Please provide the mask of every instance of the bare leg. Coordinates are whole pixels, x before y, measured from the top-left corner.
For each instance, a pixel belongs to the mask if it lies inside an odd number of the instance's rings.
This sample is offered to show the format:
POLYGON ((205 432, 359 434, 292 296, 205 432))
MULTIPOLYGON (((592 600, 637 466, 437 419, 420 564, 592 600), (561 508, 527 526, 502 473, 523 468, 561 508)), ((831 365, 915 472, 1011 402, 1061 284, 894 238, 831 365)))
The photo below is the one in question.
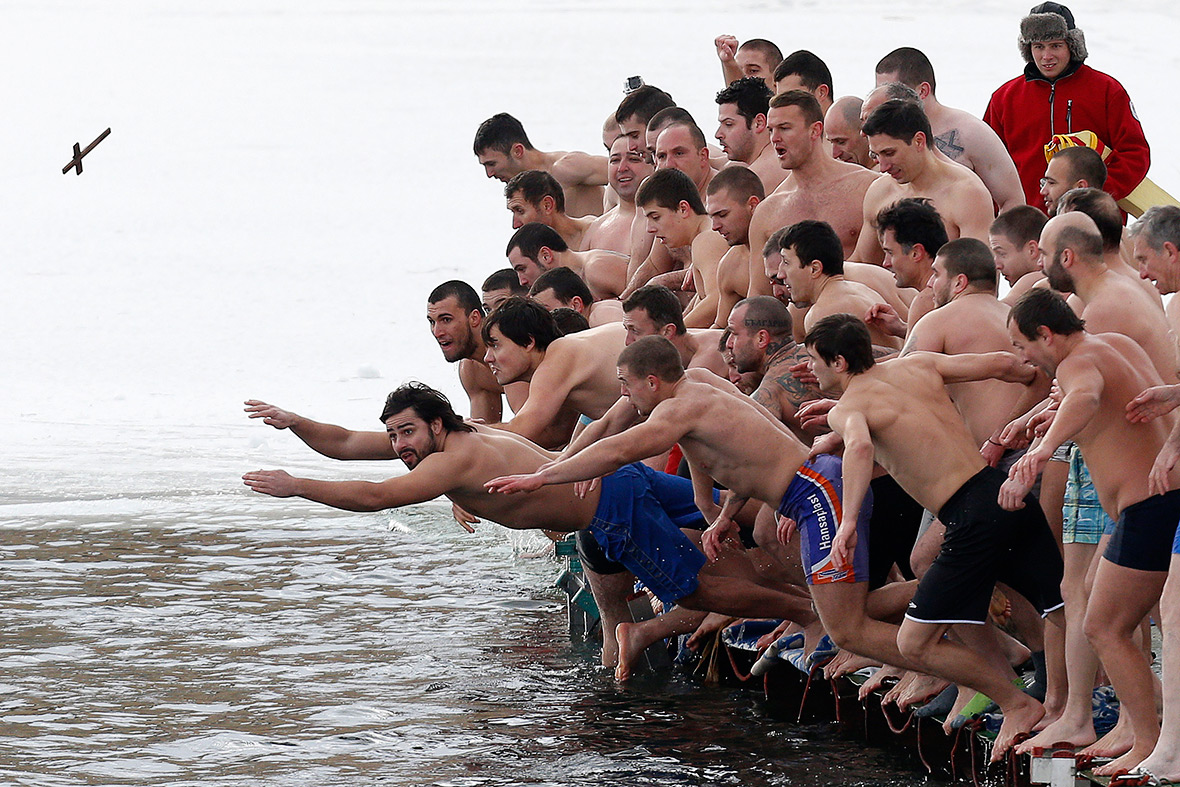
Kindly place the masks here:
POLYGON ((616 638, 618 642, 618 661, 615 673, 617 680, 628 680, 638 659, 646 648, 664 638, 694 631, 706 617, 707 613, 686 609, 680 605, 665 614, 640 622, 620 622, 616 628, 616 638))
POLYGON ((583 571, 587 579, 599 611, 603 640, 601 659, 603 666, 612 667, 618 665, 619 651, 616 635, 616 628, 620 623, 630 620, 630 614, 627 604, 627 599, 634 590, 635 576, 631 573, 626 571, 614 574, 599 574, 583 565, 583 571))
MULTIPOLYGON (((998 652, 985 657, 962 645, 943 638, 948 626, 943 624, 919 623, 907 618, 901 625, 898 636, 898 645, 901 652, 907 659, 917 663, 921 670, 985 694, 998 704, 1005 717, 992 752, 992 761, 998 761, 1013 744, 1018 735, 1029 732, 1044 713, 1042 705, 1018 689, 1011 681, 1011 667, 1004 673, 995 662, 998 652)), ((981 641, 986 634, 974 632, 981 641)))
POLYGON ((1097 739, 1093 724, 1092 705, 1092 694, 1099 661, 1084 633, 1084 623, 1088 598, 1086 590, 1086 578, 1092 563, 1097 557, 1098 545, 1071 543, 1064 546, 1064 576, 1061 588, 1066 622, 1064 633, 1068 694, 1060 717, 1018 748, 1019 752, 1026 753, 1035 748, 1063 744, 1079 747, 1094 743, 1097 739))
POLYGON ((1160 736, 1150 756, 1141 763, 1140 767, 1161 779, 1180 783, 1180 555, 1173 554, 1168 577, 1160 604, 1164 639, 1163 654, 1163 719, 1160 736))
POLYGON ((1159 596, 1167 576, 1166 572, 1156 572, 1125 568, 1100 557, 1085 623, 1085 632, 1096 650, 1120 700, 1121 706, 1130 716, 1134 740, 1130 750, 1110 763, 1095 769, 1095 775, 1108 775, 1135 767, 1151 753, 1156 744, 1160 731, 1154 698, 1151 670, 1141 648, 1134 642, 1134 635, 1141 621, 1159 596))

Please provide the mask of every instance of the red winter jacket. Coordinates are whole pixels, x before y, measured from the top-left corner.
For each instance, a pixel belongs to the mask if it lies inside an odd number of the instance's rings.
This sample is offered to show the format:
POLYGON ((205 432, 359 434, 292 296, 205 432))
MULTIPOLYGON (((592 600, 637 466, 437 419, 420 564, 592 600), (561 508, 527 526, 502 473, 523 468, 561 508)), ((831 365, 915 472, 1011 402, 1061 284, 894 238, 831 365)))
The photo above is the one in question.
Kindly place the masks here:
POLYGON ((1113 151, 1106 160, 1108 175, 1104 189, 1117 200, 1127 196, 1146 176, 1150 162, 1149 147, 1128 95, 1120 83, 1110 76, 1075 61, 1065 73, 1052 82, 1043 77, 1034 64, 1029 64, 1024 74, 1005 83, 993 93, 983 119, 996 131, 1016 164, 1028 204, 1044 208, 1039 183, 1046 169, 1044 147, 1054 135, 1090 130, 1113 151))

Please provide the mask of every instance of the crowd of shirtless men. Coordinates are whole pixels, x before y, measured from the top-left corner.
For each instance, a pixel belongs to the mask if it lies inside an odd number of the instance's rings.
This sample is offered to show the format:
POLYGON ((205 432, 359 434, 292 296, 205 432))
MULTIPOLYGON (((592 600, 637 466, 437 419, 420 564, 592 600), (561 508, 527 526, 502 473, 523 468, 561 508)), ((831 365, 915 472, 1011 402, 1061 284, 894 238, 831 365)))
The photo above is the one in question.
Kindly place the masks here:
POLYGON ((391 392, 380 417, 385 431, 361 431, 320 423, 254 399, 246 403, 250 417, 292 432, 318 452, 337 459, 400 459, 410 471, 379 483, 318 481, 271 469, 243 476, 256 492, 367 512, 447 497, 467 529, 480 520, 575 538, 604 623, 602 661, 626 680, 646 646, 675 634, 712 632, 738 618, 782 620, 766 643, 798 634, 808 655, 827 637, 840 651, 822 667, 830 677, 877 666, 864 692, 894 683, 886 698, 906 709, 953 697, 948 725, 992 701, 1004 718, 992 755, 1062 744, 1105 759, 1097 773, 1180 779, 1180 472, 1177 307, 1161 298, 1180 287, 1180 208, 1154 207, 1129 226, 1117 203, 1147 171, 1142 129, 1101 130, 1113 151, 1104 159, 1091 145, 1066 146, 1049 160, 1018 154, 1009 95, 1039 81, 1060 89, 1086 69, 1084 40, 1067 8, 1047 2, 1020 22, 1026 73, 996 91, 984 120, 938 103, 932 65, 920 50, 904 47, 881 58, 868 96, 835 98, 826 64, 809 51, 783 55, 767 40, 715 39, 726 87, 716 94, 719 150, 666 92, 635 79, 602 128, 608 156, 537 150, 513 116, 497 114, 478 128, 473 151, 489 176, 503 180, 513 228, 503 267, 476 289, 464 281, 444 281, 427 296, 426 319, 446 361, 457 363, 471 418, 459 417, 443 394, 418 382, 391 392), (1119 724, 1098 740, 1091 715, 1091 690, 1108 680, 1122 702, 1119 724), (664 613, 632 623, 626 603, 638 578, 664 613), (1163 683, 1151 670, 1149 621, 1163 630, 1163 683), (1028 688, 1013 669, 1031 659, 1037 678, 1028 688))

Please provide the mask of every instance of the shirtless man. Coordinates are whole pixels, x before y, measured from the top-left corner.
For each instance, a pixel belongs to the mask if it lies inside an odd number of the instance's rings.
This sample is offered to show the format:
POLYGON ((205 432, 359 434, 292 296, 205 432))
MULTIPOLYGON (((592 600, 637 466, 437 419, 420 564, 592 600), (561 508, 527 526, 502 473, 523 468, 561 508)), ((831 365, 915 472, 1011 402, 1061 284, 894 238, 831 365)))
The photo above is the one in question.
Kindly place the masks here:
POLYGON ((1057 201, 1067 192, 1072 189, 1089 187, 1102 189, 1106 182, 1107 172, 1105 164, 1097 152, 1087 147, 1075 146, 1058 151, 1048 163, 1044 176, 1040 181, 1040 193, 1049 216, 1055 216, 1058 211, 1057 201))
MULTIPOLYGON (((1133 258, 1138 266, 1140 275, 1144 279, 1152 282, 1162 296, 1180 291, 1180 208, 1173 206, 1156 206, 1145 212, 1130 229, 1129 233, 1133 251, 1133 258)), ((1180 299, 1169 299, 1166 313, 1174 334, 1180 338, 1180 299)))
POLYGON ((833 559, 842 566, 860 542, 856 535, 857 502, 869 485, 874 459, 926 509, 936 512, 948 531, 942 550, 921 580, 900 629, 868 618, 840 621, 841 626, 863 627, 860 653, 892 665, 930 674, 981 692, 999 704, 1004 718, 992 752, 992 761, 1000 760, 1019 734, 1028 733, 1044 713, 1041 704, 1012 685, 1015 677, 986 624, 993 586, 998 578, 1021 593, 1039 610, 1059 620, 1061 563, 1055 541, 1035 503, 1015 515, 1003 511, 995 500, 1005 475, 987 465, 946 391, 946 384, 990 378, 1029 383, 1036 373, 1009 353, 954 355, 916 353, 878 363, 874 359, 867 325, 849 314, 837 314, 822 320, 808 333, 806 345, 822 391, 840 396, 827 419, 844 442, 844 512, 833 546, 833 559), (980 623, 958 627, 964 644, 943 638, 951 624, 980 623))
POLYGON ((554 267, 541 274, 533 284, 528 296, 551 312, 559 308, 570 308, 585 317, 590 327, 596 327, 610 323, 623 321, 622 303, 617 300, 594 301, 591 293, 584 280, 571 269, 564 267, 554 267))
POLYGON ((716 95, 719 127, 714 136, 730 161, 744 164, 757 174, 762 182, 765 194, 774 191, 786 177, 786 172, 780 167, 774 149, 770 144, 770 135, 766 118, 772 94, 761 79, 749 77, 735 81, 716 95))
MULTIPOLYGON (((1177 369, 1176 350, 1163 311, 1139 286, 1109 269, 1103 259, 1103 241, 1093 220, 1080 212, 1060 214, 1045 225, 1041 238, 1042 266, 1050 287, 1059 292, 1076 294, 1083 305, 1081 316, 1089 333, 1120 333, 1140 345, 1151 359, 1155 374, 1167 382, 1175 382, 1177 369)), ((1102 505, 1090 515, 1066 517, 1063 540, 1066 569, 1062 589, 1067 601, 1066 652, 1068 694, 1062 716, 1043 730, 1036 745, 1067 741, 1079 746, 1093 744, 1093 753, 1119 755, 1131 747, 1126 723, 1096 744, 1088 703, 1098 663, 1083 634, 1084 611, 1096 596, 1085 588, 1105 530, 1101 510, 1113 513, 1109 500, 1102 500, 1100 488, 1093 484, 1089 458, 1075 448, 1070 456, 1069 488, 1082 511, 1099 501, 1102 505)))
POLYGON ((750 39, 739 46, 738 39, 731 35, 720 35, 715 40, 717 55, 721 63, 723 78, 727 86, 744 77, 755 77, 761 79, 768 88, 773 88, 773 74, 776 67, 784 58, 778 46, 765 39, 750 39))
MULTIPOLYGON (((685 312, 685 324, 691 327, 711 327, 715 319, 719 294, 717 280, 717 267, 728 248, 726 241, 711 229, 711 222, 695 185, 685 173, 674 168, 659 169, 641 185, 636 198, 637 206, 646 218, 648 230, 657 240, 656 246, 666 251, 670 260, 680 269, 691 269, 692 286, 696 293, 685 312)), ((647 270, 642 266, 629 284, 626 296, 637 289, 639 280, 651 280, 647 270)))
POLYGON ((905 313, 876 310, 866 318, 870 326, 904 338, 921 317, 935 307, 933 294, 927 286, 933 274, 934 259, 941 248, 947 241, 947 234, 941 217, 927 199, 902 199, 880 211, 875 219, 880 248, 884 251, 883 267, 893 272, 897 288, 912 288, 918 291, 905 313))
POLYGON ((521 285, 527 288, 544 272, 555 267, 568 267, 580 275, 586 282, 596 300, 617 298, 625 287, 626 257, 606 250, 572 251, 556 230, 542 223, 534 222, 523 226, 514 233, 506 248, 507 259, 517 274, 521 285))
POLYGON ((498 113, 481 124, 477 130, 473 146, 475 155, 489 178, 496 178, 505 183, 518 173, 529 170, 541 170, 550 173, 561 185, 565 193, 565 201, 571 216, 599 215, 603 208, 604 187, 607 183, 606 157, 579 152, 543 152, 533 147, 519 120, 506 113, 498 113))
MULTIPOLYGON (((839 458, 825 455, 807 463, 807 447, 756 403, 738 393, 727 381, 686 376, 677 349, 660 336, 642 337, 627 348, 618 358, 618 374, 624 394, 645 421, 599 441, 532 474, 494 479, 488 488, 509 492, 533 490, 543 486, 599 477, 635 456, 646 456, 680 445, 689 463, 699 502, 705 505, 713 523, 702 539, 706 553, 714 559, 738 527, 731 517, 748 498, 764 502, 799 523, 814 587, 863 583, 868 548, 862 548, 855 564, 833 571, 827 556, 831 525, 840 517, 839 458), (731 493, 718 514, 710 506, 713 479, 725 486, 731 493)), ((620 672, 638 655, 640 643, 630 642, 627 629, 620 627, 620 672)), ((815 621, 799 610, 783 616, 805 625, 815 621)), ((808 609, 811 602, 795 596, 808 609)))
POLYGON ((764 274, 762 248, 771 234, 782 227, 807 219, 824 220, 833 227, 840 239, 845 259, 856 246, 863 221, 862 208, 866 192, 878 176, 862 167, 832 158, 823 148, 823 113, 817 100, 806 91, 792 90, 773 97, 768 115, 772 143, 781 166, 791 174, 778 191, 768 196, 758 207, 751 221, 750 234, 750 295, 770 294, 770 283, 764 274))
POLYGON ((486 487, 493 478, 506 473, 532 473, 552 459, 552 455, 520 437, 462 422, 443 395, 419 383, 408 383, 390 394, 382 415, 391 452, 403 461, 410 472, 378 483, 363 481, 322 481, 292 477, 282 470, 248 472, 242 477, 246 485, 257 492, 277 497, 297 496, 349 511, 373 511, 425 502, 444 495, 467 512, 510 528, 591 533, 608 543, 610 551, 665 603, 735 615, 788 614, 805 621, 813 617, 805 600, 770 590, 735 576, 722 576, 678 528, 695 526, 701 521, 691 482, 634 465, 618 469, 584 495, 576 494, 572 484, 563 484, 514 498, 492 493, 486 487))
POLYGON ((706 198, 706 208, 712 223, 712 229, 722 237, 730 247, 719 262, 717 271, 718 301, 716 317, 712 327, 721 328, 726 326, 729 313, 735 303, 746 297, 749 287, 749 227, 754 212, 764 196, 763 183, 754 171, 742 166, 733 166, 722 170, 710 183, 706 198))
POLYGON ((967 112, 942 105, 935 96, 935 77, 932 65, 924 53, 912 47, 900 47, 882 58, 875 67, 877 86, 890 82, 900 82, 915 90, 919 95, 932 130, 934 143, 940 151, 951 159, 970 168, 980 177, 1001 212, 1010 208, 1025 204, 1024 194, 1015 165, 995 131, 980 119, 967 112))
MULTIPOLYGON (((642 181, 655 170, 639 151, 630 150, 626 137, 617 136, 610 146, 608 160, 608 182, 619 200, 615 206, 593 221, 583 237, 583 246, 588 249, 602 249, 630 256, 636 247, 635 233, 636 217, 635 195, 642 181)), ((647 240, 649 244, 641 249, 645 257, 650 250, 650 236, 641 222, 638 228, 642 240, 647 240)))
POLYGON ((513 298, 505 302, 484 321, 483 329, 487 362, 501 385, 519 381, 530 381, 530 395, 514 418, 498 427, 519 434, 543 446, 556 448, 566 444, 579 416, 595 419, 601 417, 619 397, 613 373, 613 359, 624 345, 626 332, 621 324, 612 323, 560 338, 552 317, 541 305, 527 299, 513 298))
POLYGON ((485 315, 491 313, 506 299, 513 296, 527 296, 529 290, 521 284, 516 271, 511 268, 504 268, 494 272, 487 277, 481 286, 482 294, 482 304, 485 315))
POLYGON ((1024 205, 1001 212, 989 227, 989 244, 995 259, 996 267, 1011 288, 1002 301, 1011 307, 1029 289, 1045 279, 1040 267, 1041 252, 1039 245, 1040 234, 1048 218, 1036 208, 1024 205))
POLYGON ((863 127, 871 152, 880 165, 882 174, 867 191, 863 206, 864 227, 853 259, 871 262, 880 259, 881 251, 876 233, 872 231, 873 220, 882 209, 904 198, 928 197, 942 218, 948 238, 973 237, 986 242, 988 229, 994 217, 991 195, 977 175, 965 168, 939 158, 929 144, 932 130, 920 105, 897 99, 886 102, 872 112, 863 127))
MULTIPOLYGON (((1146 353, 1133 340, 1116 333, 1093 334, 1057 293, 1034 288, 1014 307, 1008 324, 1012 340, 1023 357, 1055 377, 1064 395, 1049 429, 1013 467, 999 497, 1005 508, 1016 509, 1055 449, 1068 439, 1073 439, 1085 455, 1098 496, 1117 522, 1096 570, 1085 616, 1085 634, 1098 654, 1120 700, 1123 716, 1129 718, 1134 738, 1112 762, 1093 769, 1096 776, 1111 776, 1137 766, 1156 746, 1159 729, 1150 664, 1134 634, 1161 594, 1169 566, 1180 498, 1180 467, 1157 474, 1152 465, 1177 419, 1173 413, 1145 423, 1127 419, 1127 407, 1143 390, 1163 382, 1146 353)), ((1068 231, 1068 226, 1053 226, 1063 215, 1046 226, 1046 232, 1068 231)))
POLYGON ((655 166, 657 170, 671 168, 685 173, 692 180, 700 195, 705 194, 708 184, 714 175, 714 171, 710 163, 709 150, 704 134, 695 123, 676 122, 668 125, 659 131, 654 148, 655 166))
POLYGON ((556 230, 570 248, 581 252, 587 248, 583 238, 597 217, 593 216, 570 218, 565 211, 564 193, 559 183, 548 173, 538 170, 529 170, 519 173, 509 180, 505 187, 506 206, 512 216, 512 228, 519 229, 527 223, 539 222, 556 230))
POLYGON ((802 440, 808 442, 814 436, 802 430, 795 413, 805 402, 819 398, 818 389, 797 379, 790 371, 791 367, 807 360, 806 348, 794 341, 791 315, 782 302, 771 296, 755 296, 738 302, 729 315, 727 348, 732 354, 738 373, 756 372, 762 380, 751 396, 802 440))
POLYGON ((846 96, 836 100, 824 115, 824 133, 825 139, 831 147, 831 153, 834 158, 870 169, 875 168, 875 162, 870 158, 867 140, 861 132, 861 118, 862 100, 854 96, 846 96))
POLYGON ((707 369, 721 377, 727 377, 727 368, 719 346, 722 330, 686 328, 676 297, 668 288, 657 285, 645 285, 630 295, 622 304, 624 315, 622 322, 625 329, 627 346, 643 336, 659 335, 669 340, 680 352, 682 365, 687 369, 696 368, 707 369))
POLYGON ((831 73, 825 62, 815 54, 807 50, 797 50, 784 58, 774 70, 775 93, 779 94, 794 90, 802 90, 811 94, 818 102, 822 113, 826 113, 832 105, 834 93, 831 73))
MULTIPOLYGON (((791 226, 781 240, 782 258, 779 268, 779 276, 785 283, 788 295, 793 305, 807 309, 804 326, 808 330, 824 317, 837 313, 867 314, 876 307, 886 305, 884 299, 867 286, 845 280, 840 242, 833 228, 824 222, 805 220, 791 226)), ((870 332, 874 346, 897 350, 903 345, 899 337, 870 326, 870 332)))
POLYGON ((1077 211, 1090 217, 1097 225, 1103 241, 1103 257, 1109 269, 1138 284, 1162 308, 1164 303, 1157 290, 1147 281, 1141 278, 1137 269, 1132 262, 1133 258, 1130 242, 1125 250, 1123 240, 1124 230, 1122 212, 1112 196, 1099 188, 1089 187, 1078 187, 1065 192, 1057 201, 1057 215, 1077 211))
POLYGON ((670 94, 652 85, 643 85, 624 96, 616 111, 615 117, 622 135, 627 137, 630 148, 646 155, 646 130, 649 122, 659 111, 676 105, 670 94))

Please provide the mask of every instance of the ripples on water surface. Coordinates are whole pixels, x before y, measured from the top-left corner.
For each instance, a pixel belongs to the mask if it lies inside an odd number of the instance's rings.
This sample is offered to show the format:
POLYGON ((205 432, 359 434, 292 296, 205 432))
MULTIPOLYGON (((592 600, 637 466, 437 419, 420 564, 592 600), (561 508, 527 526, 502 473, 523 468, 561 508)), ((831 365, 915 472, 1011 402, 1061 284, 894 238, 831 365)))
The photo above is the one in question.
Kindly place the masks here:
POLYGON ((918 779, 883 753, 828 740, 828 727, 794 728, 768 719, 750 693, 704 689, 682 679, 639 681, 621 688, 596 664, 595 653, 569 644, 557 594, 547 587, 556 571, 553 562, 521 558, 501 530, 487 526, 475 538, 459 535, 439 503, 416 507, 396 515, 351 515, 229 494, 175 497, 166 519, 153 510, 112 515, 108 500, 87 504, 90 514, 0 516, 1 604, 4 621, 0 668, 0 778, 25 785, 156 784, 354 784, 388 780, 396 784, 469 785, 906 784, 918 779), (259 517, 258 506, 269 505, 274 518, 259 517))

